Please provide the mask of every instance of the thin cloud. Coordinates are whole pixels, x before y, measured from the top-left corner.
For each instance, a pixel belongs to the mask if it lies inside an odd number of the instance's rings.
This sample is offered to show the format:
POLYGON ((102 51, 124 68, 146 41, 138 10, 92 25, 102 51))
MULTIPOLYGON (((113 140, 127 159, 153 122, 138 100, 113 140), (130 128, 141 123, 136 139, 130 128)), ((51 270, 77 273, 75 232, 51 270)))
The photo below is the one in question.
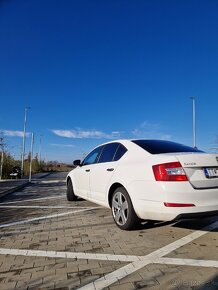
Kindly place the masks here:
MULTIPOLYGON (((0 132, 4 133, 2 134, 8 137, 21 137, 23 138, 24 133, 23 131, 11 130, 0 130, 0 132)), ((27 137, 31 134, 27 132, 26 135, 27 137)))
POLYGON ((75 147, 75 145, 69 144, 60 144, 52 143, 49 145, 57 147, 71 148, 75 147))
POLYGON ((54 130, 50 130, 56 135, 62 137, 68 138, 83 139, 101 139, 101 138, 105 139, 109 139, 118 138, 120 135, 121 134, 117 131, 115 131, 109 134, 101 131, 95 130, 83 130, 79 129, 73 130, 60 130, 56 129, 54 130))
POLYGON ((145 121, 139 125, 139 128, 136 128, 131 132, 134 137, 137 138, 155 139, 166 140, 170 140, 172 139, 172 135, 163 132, 163 130, 160 124, 158 123, 152 123, 148 121, 145 121))
POLYGON ((154 131, 155 130, 159 130, 161 126, 160 125, 159 123, 154 123, 147 121, 145 121, 140 124, 140 128, 144 129, 145 130, 150 130, 154 131))
POLYGON ((167 140, 171 140, 172 139, 172 135, 163 133, 164 132, 152 131, 147 131, 136 129, 135 129, 131 132, 134 137, 134 138, 138 138, 153 139, 167 140))

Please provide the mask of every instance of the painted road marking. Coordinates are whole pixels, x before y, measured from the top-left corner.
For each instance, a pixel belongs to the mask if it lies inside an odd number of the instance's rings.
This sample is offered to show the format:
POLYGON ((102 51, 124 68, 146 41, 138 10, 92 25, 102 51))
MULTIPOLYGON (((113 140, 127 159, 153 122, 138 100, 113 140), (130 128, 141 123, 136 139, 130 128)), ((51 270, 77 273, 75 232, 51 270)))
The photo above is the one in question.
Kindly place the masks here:
POLYGON ((38 184, 43 183, 41 184, 49 183, 47 184, 52 183, 60 183, 58 182, 66 183, 66 181, 62 179, 63 180, 49 180, 45 181, 37 180, 33 180, 32 184, 33 183, 37 183, 38 184))
POLYGON ((218 228, 218 221, 217 221, 207 226, 184 237, 151 253, 145 256, 144 256, 143 260, 139 261, 135 261, 123 267, 100 278, 95 281, 88 284, 80 288, 80 290, 101 290, 120 280, 142 268, 149 264, 154 263, 161 264, 161 258, 165 255, 198 238, 204 235, 210 231, 214 229, 218 228))
POLYGON ((214 267, 218 268, 218 261, 211 260, 207 260, 189 259, 171 258, 160 258, 161 264, 169 264, 180 265, 193 266, 210 267, 214 267))
POLYGON ((78 209, 78 208, 82 209, 86 209, 88 207, 74 206, 24 206, 20 205, 22 206, 17 205, 19 206, 14 205, 10 206, 11 205, 0 205, 0 208, 4 208, 15 209, 19 208, 34 209, 68 209, 66 208, 73 209, 78 209))
POLYGON ((59 195, 57 196, 53 196, 40 198, 32 199, 22 200, 7 202, 0 203, 0 205, 9 204, 18 203, 23 202, 21 203, 32 201, 37 201, 50 199, 61 198, 65 197, 65 195, 61 196, 59 195))
POLYGON ((79 259, 102 260, 128 262, 136 261, 140 261, 144 257, 129 255, 123 255, 103 254, 86 253, 76 252, 61 252, 53 251, 33 250, 26 250, 14 249, 0 248, 0 255, 14 255, 27 256, 42 257, 57 258, 78 259, 79 259))
POLYGON ((5 224, 0 225, 0 229, 1 228, 9 227, 22 224, 29 223, 42 220, 49 219, 53 218, 60 217, 72 214, 81 213, 79 212, 89 211, 94 209, 98 209, 100 207, 92 207, 88 208, 75 211, 73 211, 62 213, 58 213, 51 215, 44 216, 30 219, 22 220, 17 222, 13 222, 5 224))

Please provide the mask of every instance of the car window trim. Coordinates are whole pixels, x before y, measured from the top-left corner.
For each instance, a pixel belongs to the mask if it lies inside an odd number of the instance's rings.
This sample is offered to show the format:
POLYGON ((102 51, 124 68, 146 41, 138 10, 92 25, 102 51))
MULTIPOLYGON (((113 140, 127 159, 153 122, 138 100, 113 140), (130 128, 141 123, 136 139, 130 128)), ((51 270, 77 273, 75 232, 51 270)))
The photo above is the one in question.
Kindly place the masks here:
POLYGON ((120 147, 123 147, 126 151, 123 155, 129 150, 122 144, 118 142, 112 142, 110 143, 106 143, 108 144, 101 145, 98 147, 97 147, 90 152, 84 159, 82 163, 82 166, 89 166, 95 164, 100 164, 104 163, 115 162, 119 161, 122 157, 117 160, 114 160, 117 153, 120 147), (118 145, 116 150, 111 161, 103 162, 99 162, 100 159, 104 149, 107 145, 111 145, 109 144, 116 144, 118 145), (84 161, 86 158, 87 157, 98 148, 102 148, 101 149, 99 153, 95 162, 90 164, 84 164, 84 161))
POLYGON ((116 150, 113 156, 113 157, 112 161, 115 162, 116 162, 114 159, 118 150, 120 147, 121 143, 116 142, 118 145, 116 150))
POLYGON ((128 150, 123 144, 119 143, 119 145, 113 157, 113 161, 116 162, 120 160, 126 153, 128 150), (122 147, 125 149, 125 153, 117 160, 114 160, 115 157, 117 152, 121 146, 122 147))
MULTIPOLYGON (((119 145, 117 148, 115 153, 113 157, 113 161, 116 162, 116 160, 114 160, 117 152, 118 152, 119 149, 122 144, 120 143, 118 143, 119 145)), ((118 161, 118 160, 117 159, 117 161, 118 161)))
POLYGON ((99 160, 106 145, 101 145, 103 146, 99 146, 99 148, 102 147, 102 148, 99 154, 95 163, 93 164, 98 164, 102 162, 99 162, 99 160))
POLYGON ((110 142, 112 143, 108 143, 104 145, 103 144, 103 148, 100 155, 99 154, 98 162, 96 163, 100 164, 104 163, 115 162, 115 160, 114 159, 117 151, 120 146, 121 145, 123 145, 121 143, 117 142, 110 142), (115 152, 111 161, 101 162, 99 162, 99 160, 103 152, 104 148, 108 145, 110 145, 111 144, 118 144, 117 148, 115 152))
POLYGON ((101 145, 97 147, 90 152, 84 159, 82 163, 82 166, 89 166, 95 164, 97 164, 100 156, 101 156, 102 152, 103 149, 105 145, 101 145), (96 161, 94 163, 88 164, 84 164, 85 159, 93 152, 98 149, 100 148, 101 148, 101 149, 98 155, 97 156, 96 161))

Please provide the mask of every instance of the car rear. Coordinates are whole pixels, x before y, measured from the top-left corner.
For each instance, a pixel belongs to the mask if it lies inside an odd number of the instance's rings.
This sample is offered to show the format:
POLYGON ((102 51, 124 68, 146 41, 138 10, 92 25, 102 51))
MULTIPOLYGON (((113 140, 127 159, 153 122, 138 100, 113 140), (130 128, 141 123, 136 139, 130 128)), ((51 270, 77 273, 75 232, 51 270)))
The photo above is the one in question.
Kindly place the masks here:
POLYGON ((153 168, 155 179, 160 188, 163 189, 165 201, 163 202, 164 210, 169 217, 168 219, 210 215, 217 214, 218 208, 218 168, 216 159, 217 155, 207 154, 202 154, 191 153, 189 154, 184 154, 174 155, 177 161, 173 162, 154 165, 153 168))
MULTIPOLYGON (((164 143, 165 148, 162 153, 160 148, 157 154, 153 153, 153 163, 152 167, 154 182, 147 182, 147 186, 152 189, 152 196, 149 201, 148 198, 143 199, 143 192, 140 196, 140 203, 144 203, 146 209, 144 212, 141 205, 139 208, 139 216, 145 218, 165 220, 170 220, 180 218, 215 215, 218 214, 218 156, 215 154, 207 154, 189 147, 186 148, 186 152, 172 152, 167 151, 167 141, 159 141, 164 143), (191 148, 189 153, 187 148, 191 148), (149 203, 149 208, 145 205, 149 203)), ((172 151, 172 141, 169 147, 170 147, 172 151)), ((150 148, 152 147, 150 143, 150 148)))

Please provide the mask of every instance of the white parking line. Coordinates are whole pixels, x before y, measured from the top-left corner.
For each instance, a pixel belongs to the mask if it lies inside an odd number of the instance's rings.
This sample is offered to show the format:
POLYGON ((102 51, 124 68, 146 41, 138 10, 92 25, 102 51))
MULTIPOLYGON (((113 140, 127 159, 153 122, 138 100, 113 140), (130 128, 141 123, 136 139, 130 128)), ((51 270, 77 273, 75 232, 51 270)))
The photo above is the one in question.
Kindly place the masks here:
POLYGON ((81 290, 101 290, 120 280, 142 268, 149 264, 153 263, 157 263, 161 264, 161 258, 165 255, 198 238, 204 235, 210 231, 214 229, 218 228, 218 221, 217 221, 205 227, 200 230, 194 232, 176 241, 157 250, 145 256, 143 260, 133 262, 119 269, 100 278, 95 281, 88 284, 78 289, 81 290))
POLYGON ((0 203, 0 205, 8 204, 21 203, 32 201, 37 201, 50 199, 65 198, 65 195, 61 196, 60 195, 56 196, 53 196, 40 198, 32 199, 22 200, 7 202, 0 203))
POLYGON ((44 184, 49 183, 47 184, 54 183, 59 183, 60 182, 65 183, 65 180, 61 179, 63 180, 36 180, 38 179, 32 181, 34 182, 31 183, 35 183, 40 184, 40 183, 44 184))
POLYGON ((42 257, 57 258, 78 259, 102 260, 115 261, 130 262, 135 261, 139 261, 144 258, 143 257, 130 255, 122 255, 102 254, 85 253, 75 252, 64 252, 50 251, 36 250, 10 249, 4 248, 0 248, 0 255, 16 255, 27 256, 42 257))
POLYGON ((73 209, 79 209, 77 208, 84 209, 82 208, 86 209, 88 207, 69 206, 27 206, 29 205, 24 206, 20 205, 21 206, 17 205, 19 206, 13 205, 0 205, 0 208, 4 208, 15 209, 19 208, 34 209, 68 209, 66 208, 73 209))
POLYGON ((210 260, 204 260, 192 259, 188 259, 170 258, 160 258, 161 264, 168 264, 181 265, 192 266, 209 267, 214 267, 218 268, 218 261, 210 260))
POLYGON ((83 209, 75 211, 73 211, 62 213, 58 213, 51 215, 44 216, 30 219, 23 220, 16 222, 9 223, 0 225, 0 228, 10 227, 12 226, 19 225, 27 223, 31 223, 31 222, 43 220, 48 219, 59 217, 65 216, 67 215, 74 214, 86 211, 89 211, 94 209, 98 209, 100 207, 91 207, 89 208, 83 209))

